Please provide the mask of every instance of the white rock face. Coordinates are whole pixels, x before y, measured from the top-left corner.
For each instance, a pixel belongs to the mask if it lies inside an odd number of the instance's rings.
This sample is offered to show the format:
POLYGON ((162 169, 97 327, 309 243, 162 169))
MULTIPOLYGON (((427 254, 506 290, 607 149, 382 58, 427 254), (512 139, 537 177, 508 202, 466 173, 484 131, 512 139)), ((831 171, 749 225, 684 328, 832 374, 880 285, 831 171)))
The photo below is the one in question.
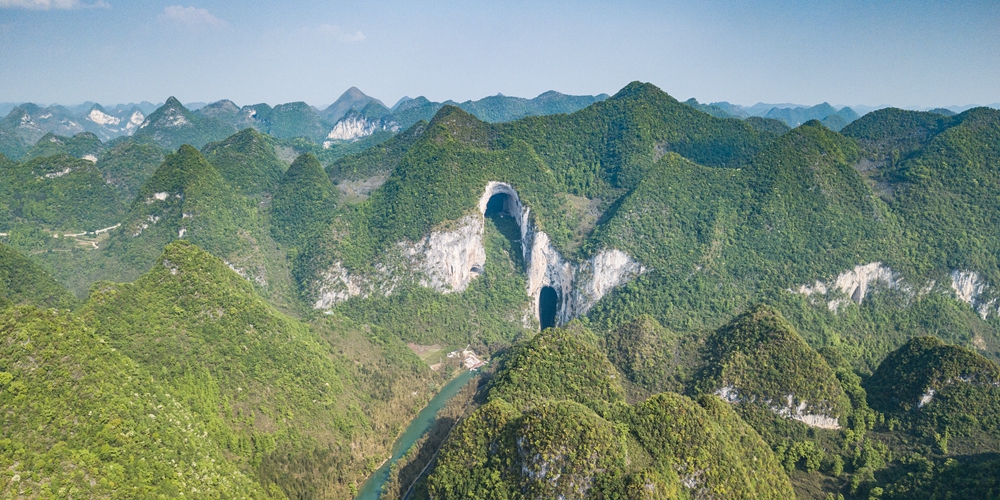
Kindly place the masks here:
POLYGON ((581 264, 577 272, 577 285, 574 289, 570 305, 571 309, 567 315, 573 317, 585 315, 600 299, 614 288, 627 282, 643 273, 645 269, 625 253, 617 249, 604 249, 590 259, 581 264))
POLYGON ((928 389, 924 394, 922 394, 918 403, 918 408, 921 408, 928 404, 932 401, 935 394, 935 389, 928 389))
POLYGON ((129 118, 128 122, 125 126, 125 130, 126 134, 130 135, 144 123, 145 117, 141 111, 135 110, 129 118))
POLYGON ((89 161, 96 164, 96 163, 98 159, 95 155, 91 154, 86 154, 88 155, 84 155, 81 159, 89 161))
POLYGON ((445 232, 433 232, 419 242, 411 245, 402 245, 404 255, 428 277, 421 284, 445 293, 465 290, 470 281, 482 273, 486 257, 483 242, 484 221, 482 217, 466 216, 461 219, 460 226, 457 230, 445 232))
POLYGON ((44 177, 48 179, 58 178, 68 174, 73 171, 71 167, 64 168, 64 170, 56 172, 45 174, 44 177))
POLYGON ((951 274, 952 281, 951 286, 955 293, 957 298, 973 307, 982 318, 986 319, 989 313, 995 309, 996 297, 987 301, 984 297, 984 293, 988 291, 989 287, 980 278, 976 272, 955 270, 951 274))
MULTIPOLYGON (((879 262, 873 262, 865 265, 859 265, 850 270, 843 272, 831 283, 817 281, 812 285, 802 285, 796 289, 788 290, 794 293, 810 296, 815 294, 826 295, 835 290, 847 296, 850 302, 861 304, 872 286, 878 282, 882 282, 887 287, 896 289, 902 287, 902 279, 888 267, 879 262)), ((848 300, 834 298, 828 301, 828 308, 835 312, 848 303, 848 300)))
MULTIPOLYGON (((378 121, 372 121, 354 116, 350 116, 338 122, 327 136, 328 141, 353 141, 370 135, 376 131, 379 127, 378 121)), ((329 148, 332 143, 324 142, 324 148, 329 148)))
POLYGON ((110 126, 108 125, 116 126, 120 124, 121 120, 120 118, 107 114, 97 109, 92 109, 87 116, 90 120, 97 124, 105 126, 110 126))
MULTIPOLYGON (((556 290, 559 299, 556 318, 557 324, 564 324, 574 318, 587 313, 600 299, 614 288, 646 271, 643 267, 622 251, 615 249, 603 249, 591 258, 578 264, 566 261, 552 244, 546 232, 536 231, 530 217, 530 209, 522 204, 517 192, 509 184, 489 181, 478 203, 479 214, 465 216, 459 220, 457 230, 433 232, 416 243, 402 242, 397 246, 409 269, 423 274, 420 284, 443 293, 464 291, 472 280, 482 273, 486 256, 483 240, 484 216, 489 200, 496 194, 508 194, 502 213, 515 219, 521 231, 521 252, 527 267, 526 294, 534 300, 532 313, 537 321, 541 288, 548 286, 556 290)), ((373 281, 385 281, 386 276, 366 278, 352 275, 337 262, 322 277, 319 296, 314 308, 326 309, 357 295, 367 296, 376 291, 386 294, 391 293, 392 285, 375 286, 373 281)), ((384 275, 392 274, 386 268, 384 275)), ((527 323, 527 315, 522 322, 527 323)))
MULTIPOLYGON (((776 414, 785 418, 800 421, 811 427, 837 430, 841 429, 838 418, 821 413, 810 413, 807 401, 801 400, 798 405, 794 404, 794 394, 787 394, 784 401, 775 404, 771 399, 763 402, 776 414)), ((725 385, 715 392, 717 396, 730 403, 753 402, 753 399, 743 398, 738 389, 731 385, 725 385)))
MULTIPOLYGON (((164 114, 158 122, 162 126, 174 128, 184 126, 190 123, 180 111, 180 110, 173 108, 165 110, 164 114)), ((140 124, 138 128, 144 128, 150 125, 149 120, 145 120, 140 124)), ((133 118, 135 118, 135 114, 133 114, 133 118)))
POLYGON ((345 301, 354 296, 362 295, 362 289, 365 285, 365 280, 358 276, 352 275, 344 268, 340 262, 336 262, 322 277, 323 284, 320 290, 319 298, 314 305, 314 309, 328 309, 341 302, 345 301))

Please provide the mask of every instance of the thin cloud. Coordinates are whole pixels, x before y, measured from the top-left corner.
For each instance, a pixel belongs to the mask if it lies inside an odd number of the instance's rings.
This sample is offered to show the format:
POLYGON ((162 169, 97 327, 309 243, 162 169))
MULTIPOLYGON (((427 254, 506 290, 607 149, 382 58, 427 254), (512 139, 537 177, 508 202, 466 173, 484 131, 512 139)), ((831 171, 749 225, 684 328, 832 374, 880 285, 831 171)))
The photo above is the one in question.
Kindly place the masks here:
POLYGON ((177 5, 166 7, 159 17, 160 20, 180 24, 191 27, 203 27, 222 28, 227 26, 226 22, 218 18, 205 9, 191 6, 185 7, 177 5))
POLYGON ((89 3, 85 3, 80 0, 0 0, 0 8, 15 8, 37 10, 67 10, 97 8, 110 8, 110 6, 105 0, 99 0, 89 3))
POLYGON ((318 28, 312 29, 307 29, 307 31, 313 31, 321 37, 335 40, 342 43, 355 43, 365 41, 366 37, 363 32, 359 30, 354 33, 346 33, 338 26, 327 24, 321 24, 318 28))

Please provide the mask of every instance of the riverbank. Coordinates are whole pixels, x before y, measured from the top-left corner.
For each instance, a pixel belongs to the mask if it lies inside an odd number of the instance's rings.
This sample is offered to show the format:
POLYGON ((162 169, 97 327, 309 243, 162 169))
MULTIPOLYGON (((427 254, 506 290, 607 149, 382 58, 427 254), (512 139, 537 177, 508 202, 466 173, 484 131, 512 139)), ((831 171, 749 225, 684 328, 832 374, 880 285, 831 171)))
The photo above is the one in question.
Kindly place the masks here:
POLYGON ((412 446, 408 452, 390 467, 390 476, 383 488, 383 499, 401 499, 409 492, 421 489, 412 487, 421 479, 436 456, 438 451, 456 424, 475 408, 473 399, 477 391, 481 378, 477 378, 463 387, 459 393, 448 401, 446 405, 439 411, 432 427, 412 446))
POLYGON ((379 500, 383 487, 389 480, 392 468, 394 464, 409 452, 413 445, 432 429, 437 421, 438 413, 457 395, 468 385, 470 381, 477 379, 479 375, 478 371, 464 371, 447 383, 442 388, 408 425, 404 431, 393 444, 390 458, 381 465, 362 485, 355 500, 379 500))

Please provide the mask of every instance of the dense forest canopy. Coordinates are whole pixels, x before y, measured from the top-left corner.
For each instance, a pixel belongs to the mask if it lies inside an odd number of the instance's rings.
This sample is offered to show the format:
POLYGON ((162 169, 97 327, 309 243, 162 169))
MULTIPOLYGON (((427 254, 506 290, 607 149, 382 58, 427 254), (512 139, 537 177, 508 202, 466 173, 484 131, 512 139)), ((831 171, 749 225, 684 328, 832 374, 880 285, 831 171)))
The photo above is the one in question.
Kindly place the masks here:
POLYGON ((746 115, 727 103, 681 102, 649 83, 633 82, 611 97, 548 93, 531 100, 499 96, 460 103, 410 99, 391 108, 356 91, 322 111, 301 103, 240 106, 225 100, 191 111, 172 98, 156 110, 94 110, 137 117, 133 129, 20 129, 21 118, 72 111, 22 105, 0 124, 0 410, 0 498, 104 497, 350 498, 387 456, 407 421, 467 362, 485 373, 454 416, 396 478, 392 491, 410 491, 410 498, 996 498, 1000 444, 1000 200, 1000 111, 978 107, 958 114, 882 109, 863 115, 826 105, 746 115), (541 289, 555 296, 557 328, 539 329, 541 289), (494 193, 504 194, 503 210, 486 210, 494 193), (372 133, 347 139, 339 133, 363 129, 372 133))

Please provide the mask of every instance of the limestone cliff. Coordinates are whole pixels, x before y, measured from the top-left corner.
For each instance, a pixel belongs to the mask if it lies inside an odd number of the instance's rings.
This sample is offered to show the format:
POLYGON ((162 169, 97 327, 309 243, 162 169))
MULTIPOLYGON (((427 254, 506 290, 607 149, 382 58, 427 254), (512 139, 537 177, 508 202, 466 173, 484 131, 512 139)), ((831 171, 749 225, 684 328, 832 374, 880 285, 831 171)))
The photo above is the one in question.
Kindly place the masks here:
POLYGON ((401 260, 389 256, 380 264, 378 276, 355 276, 337 262, 322 275, 319 297, 313 306, 318 309, 328 309, 353 296, 368 296, 374 293, 389 294, 402 273, 418 273, 420 284, 443 293, 461 292, 467 288, 470 282, 483 272, 486 256, 483 240, 485 215, 490 198, 499 194, 507 195, 502 212, 516 221, 521 233, 521 252, 527 266, 526 294, 534 300, 533 315, 538 319, 539 299, 542 288, 551 287, 558 293, 557 324, 563 324, 574 318, 585 314, 608 292, 644 272, 644 267, 619 249, 604 248, 587 260, 577 263, 567 261, 552 244, 546 232, 535 230, 529 207, 524 206, 514 188, 503 182, 488 182, 478 204, 478 213, 465 216, 458 220, 456 229, 432 232, 417 242, 401 242, 395 247, 401 260))

